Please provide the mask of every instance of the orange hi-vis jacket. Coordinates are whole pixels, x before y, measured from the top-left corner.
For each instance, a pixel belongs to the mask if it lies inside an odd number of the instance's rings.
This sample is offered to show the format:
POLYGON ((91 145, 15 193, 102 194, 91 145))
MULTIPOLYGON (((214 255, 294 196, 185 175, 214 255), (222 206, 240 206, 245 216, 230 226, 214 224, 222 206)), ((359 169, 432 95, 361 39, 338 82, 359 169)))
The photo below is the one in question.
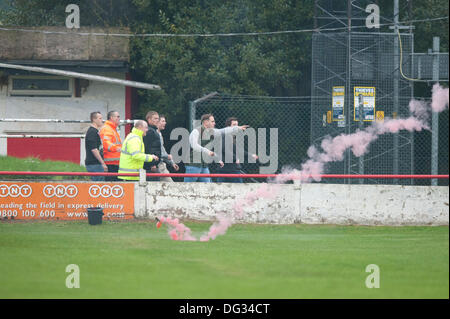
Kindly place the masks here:
POLYGON ((119 133, 118 133, 116 124, 108 120, 100 131, 100 135, 103 145, 104 160, 106 165, 119 165, 120 156, 120 152, 119 148, 121 148, 122 144, 119 133))

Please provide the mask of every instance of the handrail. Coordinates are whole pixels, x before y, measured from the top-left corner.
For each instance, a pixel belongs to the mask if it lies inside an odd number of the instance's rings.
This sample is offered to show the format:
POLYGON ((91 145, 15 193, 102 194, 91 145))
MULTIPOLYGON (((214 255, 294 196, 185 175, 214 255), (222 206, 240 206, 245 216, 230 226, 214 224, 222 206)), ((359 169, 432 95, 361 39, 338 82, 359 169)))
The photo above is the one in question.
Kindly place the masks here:
MULTIPOLYGON (((354 179, 433 179, 448 179, 450 175, 436 175, 426 174, 422 175, 414 174, 397 175, 387 174, 327 174, 313 175, 293 174, 295 173, 287 174, 203 174, 181 173, 147 173, 146 176, 153 177, 213 177, 234 178, 238 177, 243 178, 270 178, 285 177, 292 180, 307 178, 354 179)), ((46 172, 24 171, 0 171, 0 175, 22 175, 37 176, 41 175, 54 176, 139 176, 139 173, 110 173, 100 172, 96 173, 86 172, 46 172)))

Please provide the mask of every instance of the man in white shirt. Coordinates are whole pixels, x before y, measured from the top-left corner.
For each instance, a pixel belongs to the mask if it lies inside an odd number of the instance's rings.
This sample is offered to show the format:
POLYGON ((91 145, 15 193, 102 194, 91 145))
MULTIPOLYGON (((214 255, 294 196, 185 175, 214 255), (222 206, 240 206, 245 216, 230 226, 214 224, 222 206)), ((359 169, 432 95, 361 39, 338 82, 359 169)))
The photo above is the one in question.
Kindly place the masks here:
MULTIPOLYGON (((190 147, 190 162, 185 165, 187 174, 210 174, 208 164, 215 160, 222 166, 224 165, 221 159, 217 157, 213 151, 206 147, 211 145, 215 138, 221 138, 222 134, 237 134, 240 130, 244 131, 248 126, 248 125, 228 127, 221 129, 215 129, 215 120, 213 114, 204 114, 201 118, 201 126, 194 128, 189 137, 190 147)), ((211 177, 185 177, 183 182, 211 182, 211 177)))

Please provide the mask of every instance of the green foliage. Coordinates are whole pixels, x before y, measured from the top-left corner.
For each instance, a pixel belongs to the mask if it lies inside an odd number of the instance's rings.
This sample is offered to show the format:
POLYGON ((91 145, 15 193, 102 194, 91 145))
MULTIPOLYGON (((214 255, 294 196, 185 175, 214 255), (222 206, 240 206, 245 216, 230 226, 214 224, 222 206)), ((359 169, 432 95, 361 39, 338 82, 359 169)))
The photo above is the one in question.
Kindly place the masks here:
POLYGON ((411 20, 416 20, 434 18, 447 16, 447 19, 427 22, 419 23, 415 24, 415 28, 413 31, 415 35, 415 41, 414 48, 415 52, 427 52, 429 48, 432 48, 433 40, 435 36, 440 37, 440 52, 449 52, 449 22, 448 18, 449 12, 449 2, 441 0, 429 0, 427 1, 414 1, 411 20))
MULTIPOLYGON (((85 167, 69 162, 61 161, 41 160, 38 158, 32 157, 24 158, 20 158, 9 156, 0 156, 0 171, 8 171, 51 172, 86 172, 85 167)), ((85 176, 49 176, 41 175, 37 176, 17 175, 0 175, 1 180, 25 179, 28 180, 65 180, 69 179, 82 180, 89 180, 89 177, 85 176)))
POLYGON ((128 0, 31 0, 5 0, 4 8, 0 10, 0 20, 1 24, 9 26, 64 26, 67 15, 65 11, 66 6, 70 4, 75 4, 79 6, 80 10, 80 24, 83 26, 100 26, 104 27, 117 26, 128 26, 133 18, 133 6, 130 5, 128 0))
MULTIPOLYGON (((187 126, 187 112, 188 102, 214 91, 221 93, 278 96, 304 96, 310 94, 311 32, 290 34, 222 37, 131 37, 130 64, 134 79, 161 85, 162 91, 149 91, 139 90, 139 104, 135 115, 142 118, 148 110, 154 109, 169 116, 168 130, 176 126, 187 126)), ((239 0, 233 1, 211 0, 45 0, 6 0, 9 9, 0 10, 0 20, 3 25, 37 26, 50 25, 64 25, 66 4, 72 3, 80 5, 81 26, 127 26, 135 33, 192 34, 261 32, 308 29, 313 26, 314 0, 239 0)), ((448 16, 448 0, 430 0, 412 1, 400 0, 400 21, 407 21, 448 16)), ((432 46, 432 36, 441 37, 441 52, 448 52, 448 19, 435 21, 414 23, 415 52, 425 52, 432 46)), ((393 5, 391 0, 379 0, 380 12, 385 19, 381 23, 393 22, 393 5)), ((424 91, 418 86, 419 96, 424 91)), ((391 32, 385 26, 384 31, 391 32)))
MULTIPOLYGON (((160 84, 163 90, 158 92, 140 91, 141 103, 141 117, 147 110, 152 109, 171 114, 173 125, 187 125, 186 109, 188 102, 213 91, 232 94, 263 95, 300 95, 299 85, 309 69, 310 59, 310 34, 295 34, 291 35, 275 35, 220 37, 164 37, 136 38, 132 39, 131 66, 136 76, 144 81, 160 84)), ((137 23, 133 25, 133 31, 139 33, 194 34, 261 32, 298 29, 312 25, 312 3, 308 1, 242 1, 232 2, 214 1, 178 2, 176 7, 172 2, 142 0, 134 2, 137 7, 137 23)))

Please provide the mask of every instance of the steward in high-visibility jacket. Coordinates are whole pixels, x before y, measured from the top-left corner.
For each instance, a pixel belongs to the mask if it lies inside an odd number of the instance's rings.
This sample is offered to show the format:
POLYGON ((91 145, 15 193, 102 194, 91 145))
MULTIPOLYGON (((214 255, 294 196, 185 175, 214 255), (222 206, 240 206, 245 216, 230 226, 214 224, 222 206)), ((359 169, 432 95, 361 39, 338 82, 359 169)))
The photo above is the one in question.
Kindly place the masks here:
MULTIPOLYGON (((130 134, 129 133, 124 141, 120 157, 119 169, 118 173, 139 173, 139 169, 143 169, 144 162, 150 162, 154 160, 158 160, 157 156, 150 154, 145 154, 145 149, 143 141, 143 136, 145 136, 148 129, 148 123, 139 119, 136 123, 130 134)), ((139 180, 139 176, 120 176, 119 174, 118 178, 124 180, 139 180)))
POLYGON ((100 131, 100 135, 103 145, 104 156, 104 160, 107 165, 119 165, 120 155, 122 144, 119 133, 118 134, 117 127, 118 125, 114 122, 110 120, 106 120, 103 127, 100 131))

